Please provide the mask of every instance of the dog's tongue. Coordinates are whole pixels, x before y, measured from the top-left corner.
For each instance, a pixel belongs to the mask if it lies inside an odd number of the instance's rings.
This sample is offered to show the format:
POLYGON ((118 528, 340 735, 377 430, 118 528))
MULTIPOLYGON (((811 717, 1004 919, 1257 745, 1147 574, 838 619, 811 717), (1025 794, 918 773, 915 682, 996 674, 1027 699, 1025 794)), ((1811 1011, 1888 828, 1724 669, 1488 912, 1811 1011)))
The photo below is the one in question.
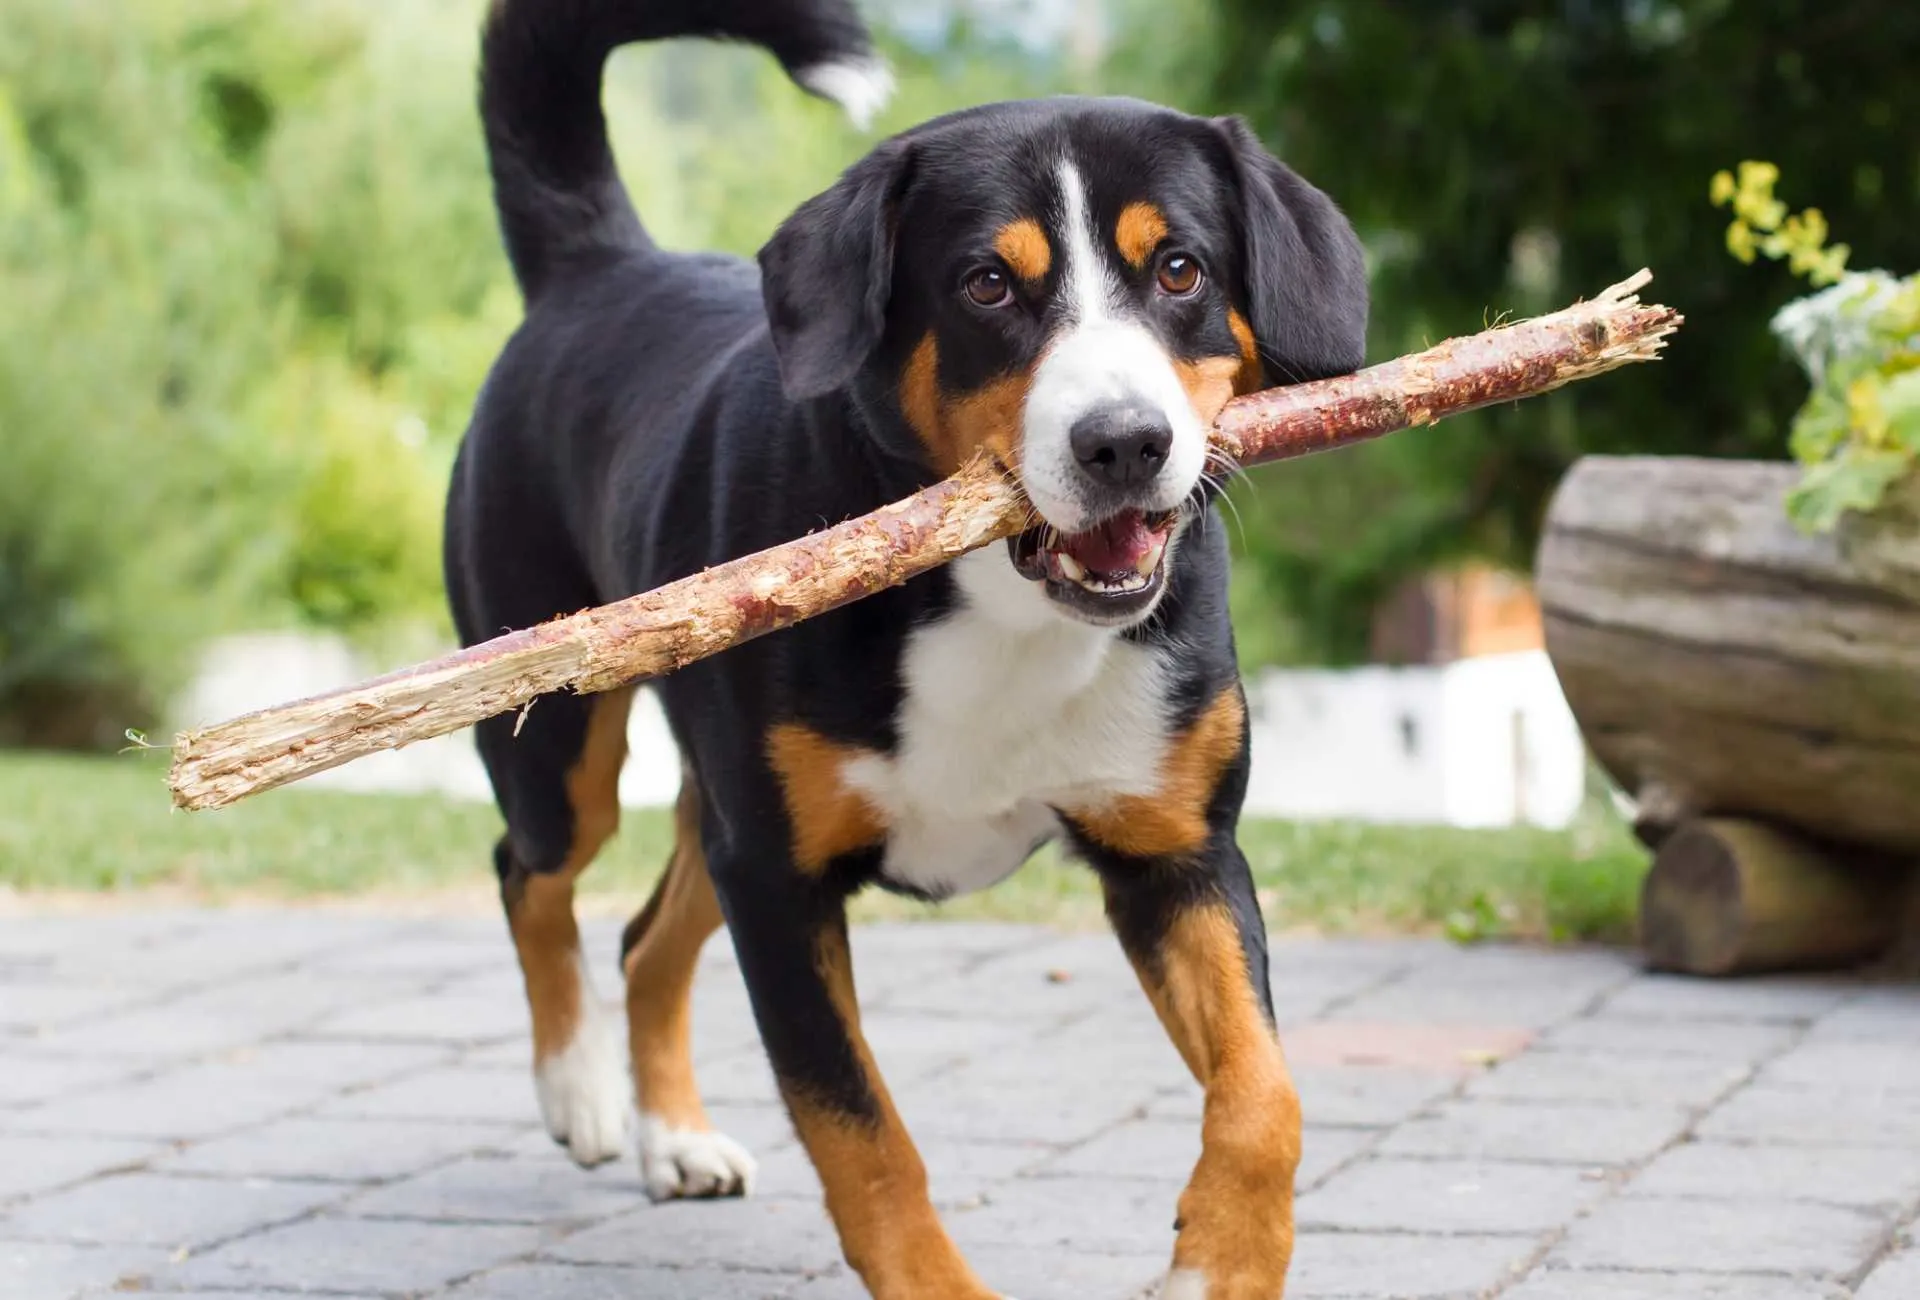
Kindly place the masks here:
POLYGON ((1091 572, 1118 573, 1133 569, 1137 563, 1153 546, 1157 535, 1147 527, 1141 512, 1128 510, 1094 529, 1065 537, 1059 547, 1091 572))

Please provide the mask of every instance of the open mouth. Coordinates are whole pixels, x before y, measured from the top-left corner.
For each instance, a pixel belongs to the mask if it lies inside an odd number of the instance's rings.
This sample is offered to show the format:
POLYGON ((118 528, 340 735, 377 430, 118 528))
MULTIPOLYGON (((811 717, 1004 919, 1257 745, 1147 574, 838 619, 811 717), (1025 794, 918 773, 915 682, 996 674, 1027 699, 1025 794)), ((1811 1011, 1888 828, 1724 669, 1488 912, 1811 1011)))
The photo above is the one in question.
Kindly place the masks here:
POLYGON ((1168 546, 1178 519, 1178 510, 1151 515, 1130 508, 1081 533, 1067 534, 1042 526, 1009 538, 1009 552, 1017 571, 1031 580, 1044 582, 1048 596, 1096 621, 1120 621, 1151 606, 1163 584, 1168 546))

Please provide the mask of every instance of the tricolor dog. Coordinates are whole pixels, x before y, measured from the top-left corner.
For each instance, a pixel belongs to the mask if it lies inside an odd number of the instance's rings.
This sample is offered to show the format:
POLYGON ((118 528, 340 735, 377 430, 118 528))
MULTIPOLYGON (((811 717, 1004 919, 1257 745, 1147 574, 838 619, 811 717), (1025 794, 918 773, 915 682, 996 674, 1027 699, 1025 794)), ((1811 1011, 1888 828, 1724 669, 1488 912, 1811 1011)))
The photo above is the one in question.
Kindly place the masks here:
POLYGON ((1300 1114, 1271 1015, 1264 930, 1235 832, 1248 769, 1247 723, 1227 609, 1228 559, 1204 434, 1234 393, 1352 370, 1361 362, 1368 301, 1360 246, 1335 204, 1266 152, 1239 120, 1197 118, 1132 100, 1063 98, 966 109, 887 139, 781 225, 753 263, 663 251, 649 239, 617 175, 599 102, 603 61, 622 42, 691 35, 740 39, 769 49, 799 84, 863 118, 884 99, 889 78, 847 0, 498 0, 485 26, 481 102, 503 234, 527 313, 487 380, 454 473, 447 513, 446 576, 459 630, 468 643, 647 589, 895 500, 984 455, 1018 478, 1042 524, 898 588, 692 666, 656 686, 684 762, 675 848, 658 889, 625 932, 626 1042, 595 996, 571 908, 576 879, 615 830, 628 694, 548 697, 523 717, 482 723, 478 742, 507 825, 495 862, 532 1012, 535 1086, 547 1127, 586 1166, 620 1152, 634 1101, 645 1188, 656 1198, 746 1194, 755 1176, 750 1154, 709 1125, 689 1061, 690 987, 703 941, 726 924, 766 1050, 851 1264, 878 1300, 981 1300, 995 1294, 958 1254, 929 1201, 925 1169, 862 1037, 844 910, 849 895, 870 885, 936 899, 994 884, 1056 838, 1100 878, 1112 924, 1155 1010, 1206 1093, 1202 1154, 1176 1209, 1179 1230, 1165 1295, 1183 1300, 1276 1300, 1289 1264, 1300 1114))

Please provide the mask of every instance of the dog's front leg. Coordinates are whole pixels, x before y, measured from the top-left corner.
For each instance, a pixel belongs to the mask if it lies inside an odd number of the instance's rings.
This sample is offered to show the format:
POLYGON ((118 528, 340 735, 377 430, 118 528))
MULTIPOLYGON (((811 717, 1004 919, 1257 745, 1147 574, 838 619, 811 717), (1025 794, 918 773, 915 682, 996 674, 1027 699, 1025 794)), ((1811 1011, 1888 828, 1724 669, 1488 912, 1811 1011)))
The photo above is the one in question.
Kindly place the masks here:
POLYGON ((1275 1028, 1268 985, 1266 941, 1250 874, 1229 826, 1215 826, 1204 850, 1193 857, 1098 861, 1106 890, 1109 915, 1149 997, 1178 1050, 1205 1091, 1202 1154, 1180 1199, 1173 1268, 1162 1294, 1164 1300, 1281 1300, 1292 1252, 1294 1180, 1301 1152, 1300 1108, 1275 1028))
POLYGON ((764 862, 746 872, 714 871, 758 1024, 789 1112, 823 1184, 827 1208, 840 1237, 844 1255, 877 1300, 996 1300, 958 1252, 931 1203, 925 1166, 893 1104, 860 1028, 842 894, 837 885, 782 863, 764 862))

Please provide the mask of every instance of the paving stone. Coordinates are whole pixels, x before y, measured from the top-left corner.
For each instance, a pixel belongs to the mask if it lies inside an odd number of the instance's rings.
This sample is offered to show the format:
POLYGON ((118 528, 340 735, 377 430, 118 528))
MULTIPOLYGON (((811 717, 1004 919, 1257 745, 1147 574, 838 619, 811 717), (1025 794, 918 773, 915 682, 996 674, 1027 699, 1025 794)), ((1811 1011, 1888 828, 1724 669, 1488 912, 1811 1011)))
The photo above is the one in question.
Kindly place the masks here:
POLYGON ((459 1285, 445 1293, 447 1300, 783 1300, 797 1283, 796 1278, 718 1269, 627 1268, 585 1264, 536 1263, 507 1265, 459 1285))
POLYGON ((1602 1205, 1589 1217, 1575 1224, 1550 1258, 1554 1264, 1580 1268, 1688 1271, 1708 1273, 1762 1273, 1841 1276, 1862 1267, 1886 1236, 1886 1218, 1856 1210, 1784 1200, 1767 1202, 1662 1198, 1627 1195, 1602 1205))
POLYGON ((0 1201, 73 1183, 99 1173, 138 1164, 167 1149, 151 1141, 64 1137, 0 1136, 0 1201))
POLYGON ((365 1041, 401 1041, 460 1044, 528 1038, 531 1023, 524 996, 516 988, 488 993, 463 986, 461 990, 370 1001, 317 1020, 307 1031, 313 1037, 365 1041))
POLYGON ((118 1284, 140 1285, 138 1280, 167 1267, 168 1253, 156 1249, 120 1246, 90 1246, 59 1242, 0 1241, 0 1294, 11 1300, 64 1300, 85 1290, 121 1289, 118 1284))
POLYGON ((1556 1229, 1609 1189, 1572 1167, 1474 1161, 1419 1161, 1373 1158, 1350 1167, 1301 1199, 1296 1216, 1299 1228, 1473 1234, 1516 1233, 1537 1235, 1556 1229))
POLYGON ((983 1246, 967 1252, 968 1261, 991 1288, 1022 1300, 1130 1300, 1166 1276, 1171 1254, 1098 1254, 1077 1250, 1067 1251, 996 1246, 983 1246))
POLYGON ((35 1034, 93 1014, 120 1009, 153 996, 134 989, 122 987, 0 979, 0 1028, 35 1034))
POLYGON ((1542 1033, 1539 1045, 1559 1050, 1604 1053, 1624 1056, 1705 1058, 1741 1065, 1754 1065, 1784 1049, 1799 1031, 1792 1024, 1778 1023, 1696 1020, 1664 1020, 1629 1014, 1601 1014, 1568 1021, 1542 1033))
POLYGON ((293 1090, 282 1081, 241 1075, 214 1067, 185 1067, 151 1079, 99 1089, 21 1109, 8 1117, 8 1128, 21 1132, 186 1140, 209 1137, 280 1117, 312 1103, 311 1093, 293 1090))
POLYGON ((636 1168, 623 1161, 590 1170, 541 1162, 494 1157, 467 1157, 445 1166, 352 1197, 339 1207, 342 1213, 371 1217, 412 1218, 440 1221, 510 1222, 555 1225, 596 1220, 630 1208, 645 1197, 636 1168))
POLYGON ((1720 1276, 1696 1273, 1651 1273, 1647 1272, 1540 1270, 1501 1295, 1503 1300, 1845 1300, 1845 1291, 1837 1285, 1808 1279, 1791 1280, 1750 1275, 1720 1276))
POLYGON ((447 1224, 324 1216, 304 1220, 233 1241, 188 1260, 172 1273, 177 1284, 227 1290, 425 1292, 527 1254, 538 1247, 545 1236, 540 1230, 519 1225, 447 1224))
POLYGON ((1805 1146, 1920 1147, 1920 1093, 1851 1093, 1840 1097, 1802 1089, 1753 1085, 1744 1089, 1717 1108, 1697 1126, 1699 1137, 1805 1146))
POLYGON ((1456 1080, 1474 1077, 1491 1062, 1517 1054, 1531 1043, 1533 1031, 1512 1026, 1460 1023, 1423 1024, 1342 1019, 1313 1022, 1292 1028, 1284 1034, 1287 1056, 1296 1073, 1315 1068, 1403 1069, 1456 1080))
POLYGON ((1287 1290, 1287 1300, 1356 1300, 1390 1296, 1397 1300, 1426 1300, 1430 1297, 1477 1296, 1491 1291, 1518 1271, 1538 1246, 1531 1238, 1507 1236, 1431 1236, 1403 1234, 1303 1232, 1298 1235, 1287 1290))
POLYGON ((161 1171, 237 1176, 357 1182, 382 1181, 409 1175, 461 1155, 500 1148, 512 1139, 497 1125, 364 1120, 332 1120, 298 1117, 268 1124, 228 1137, 195 1144, 155 1162, 161 1171))
POLYGON ((401 1079, 341 1096, 320 1107, 315 1113, 321 1118, 340 1119, 346 1118, 405 1119, 430 1122, 481 1122, 518 1125, 539 1122, 539 1110, 531 1075, 525 1071, 440 1067, 419 1072, 401 1079))
POLYGON ((1533 1051, 1499 1065, 1471 1081, 1462 1092, 1466 1098, 1494 1100, 1555 1101, 1634 1105, 1661 1103, 1703 1108, 1746 1079, 1749 1067, 1703 1058, 1622 1055, 1600 1052, 1533 1051))
POLYGON ((1169 1257, 1174 1243, 1173 1223, 1185 1175, 1180 1173, 1163 1181, 1131 1180, 1071 1181, 1042 1178, 1023 1178, 1001 1187, 985 1205, 947 1215, 946 1222, 953 1237, 969 1255, 989 1247, 1014 1247, 1072 1252, 1169 1257))
POLYGON ((1754 1146, 1702 1141, 1682 1144, 1660 1155, 1633 1179, 1636 1194, 1724 1199, 1803 1200, 1864 1208, 1907 1206, 1920 1199, 1920 1161, 1910 1149, 1828 1147, 1812 1159, 1802 1147, 1754 1146))
POLYGON ((905 1081, 890 1088, 910 1131, 918 1135, 993 1142, 1034 1142, 1065 1145, 1087 1140, 1112 1125, 1142 1113, 1153 1099, 1152 1087, 1124 1078, 1109 1078, 1094 1088, 1041 1073, 1041 1066, 1029 1059, 1027 1077, 991 1085, 976 1071, 949 1073, 936 1078, 905 1081))
POLYGON ((20 1238, 165 1247, 198 1247, 301 1215, 339 1196, 338 1189, 322 1185, 254 1180, 239 1182, 181 1178, 138 1172, 101 1178, 61 1192, 41 1196, 0 1219, 0 1234, 20 1238))
MULTIPOLYGON (((46 1054, 33 1054, 34 1044, 22 1044, 23 1051, 11 1053, 0 1051, 0 1106, 23 1105, 66 1096, 129 1079, 141 1071, 138 1062, 93 1058, 67 1058, 46 1054)), ((6 1123, 4 1112, 0 1112, 0 1127, 6 1123)))
POLYGON ((1911 1300, 1920 1294, 1920 1247, 1910 1247, 1881 1260, 1869 1274, 1857 1293, 1857 1300, 1911 1300))
POLYGON ((1810 1042, 1833 1041, 1871 1042, 1876 1043, 1911 1041, 1916 1025, 1920 1025, 1920 982, 1867 987, 1831 1013, 1821 1017, 1806 1036, 1810 1042))
POLYGON ((1594 1166, 1628 1165, 1643 1162, 1681 1134, 1688 1125, 1687 1111, 1667 1106, 1620 1107, 1551 1103, 1497 1103, 1484 1100, 1445 1103, 1433 1116, 1414 1119, 1388 1136, 1378 1149, 1385 1155, 1459 1157, 1571 1163, 1594 1166))
POLYGON ((635 1266, 742 1269, 792 1273, 819 1272, 840 1262, 838 1238, 822 1207, 810 1201, 749 1198, 718 1201, 682 1201, 646 1206, 577 1233, 546 1249, 545 1256, 560 1261, 635 1266))
POLYGON ((1454 1024, 1540 1029, 1587 1012, 1615 981, 1596 983, 1534 980, 1501 984, 1457 983, 1429 980, 1424 970, 1355 998, 1341 1007, 1341 1017, 1359 1020, 1427 1025, 1454 1024))
MULTIPOLYGON (((1398 1124, 1432 1106, 1453 1091, 1458 1083, 1449 1077, 1411 1069, 1361 1066, 1295 1066, 1292 1072, 1306 1123, 1310 1126, 1381 1127, 1398 1124)), ((1189 1084, 1152 1100, 1147 1107, 1148 1117, 1199 1123, 1203 1114, 1204 1097, 1198 1086, 1189 1084)))
POLYGON ((1843 979, 1819 977, 1778 977, 1719 980, 1663 975, 1642 975, 1606 1001, 1606 1014, 1664 1019, 1697 1019, 1796 1023, 1810 1021, 1836 1008, 1854 992, 1852 986, 1843 979))
POLYGON ((1820 1040, 1803 1043, 1765 1065, 1756 1079, 1761 1084, 1817 1089, 1827 1094, 1840 1093, 1920 1092, 1920 1013, 1916 1015, 1903 1038, 1877 1042, 1820 1040))

